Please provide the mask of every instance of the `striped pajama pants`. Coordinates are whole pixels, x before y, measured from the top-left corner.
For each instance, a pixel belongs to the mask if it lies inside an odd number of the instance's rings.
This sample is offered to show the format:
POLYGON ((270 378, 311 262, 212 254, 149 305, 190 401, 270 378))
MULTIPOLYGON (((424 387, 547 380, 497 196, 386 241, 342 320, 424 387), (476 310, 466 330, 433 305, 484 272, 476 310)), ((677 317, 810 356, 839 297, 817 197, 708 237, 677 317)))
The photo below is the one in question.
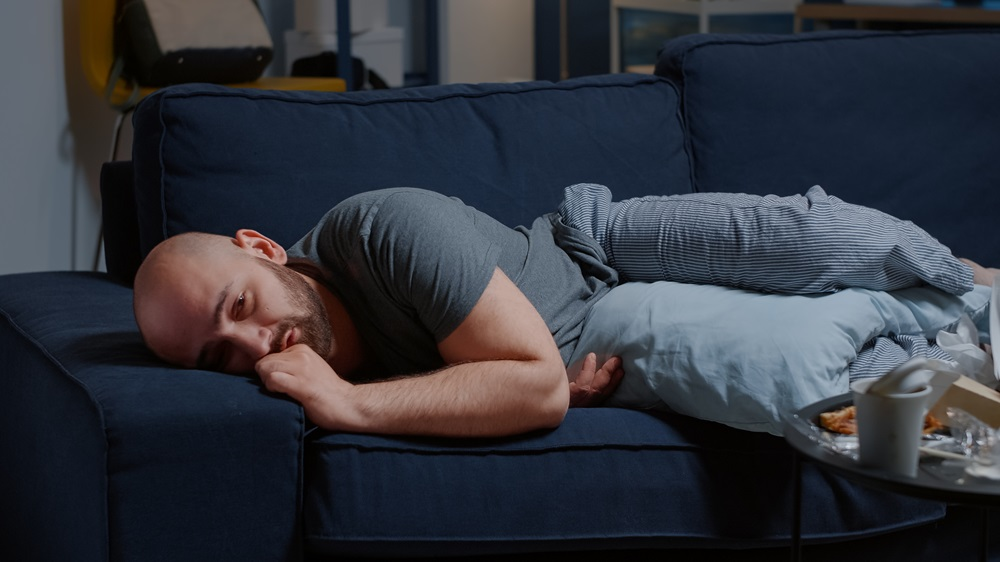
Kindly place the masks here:
MULTIPOLYGON (((564 223, 593 237, 602 246, 610 265, 618 271, 623 281, 670 281, 727 286, 763 292, 800 294, 823 293, 851 287, 888 291, 927 283, 951 294, 962 294, 973 289, 973 271, 929 234, 915 225, 870 208, 849 204, 815 186, 802 195, 784 197, 726 193, 709 193, 640 197, 613 203, 610 190, 597 184, 580 184, 568 187, 559 211, 564 223)), ((880 376, 916 356, 952 360, 940 347, 916 335, 879 336, 864 346, 850 366, 850 380, 880 376)))
POLYGON ((830 292, 849 287, 888 291, 927 283, 951 294, 962 294, 973 289, 973 270, 951 254, 950 250, 917 226, 871 208, 850 204, 825 193, 818 185, 802 195, 784 197, 726 193, 697 193, 668 196, 649 196, 613 202, 609 188, 594 184, 576 184, 565 189, 565 198, 559 209, 563 222, 593 237, 605 251, 608 261, 626 281, 670 281, 727 286, 770 293, 812 294, 830 292))

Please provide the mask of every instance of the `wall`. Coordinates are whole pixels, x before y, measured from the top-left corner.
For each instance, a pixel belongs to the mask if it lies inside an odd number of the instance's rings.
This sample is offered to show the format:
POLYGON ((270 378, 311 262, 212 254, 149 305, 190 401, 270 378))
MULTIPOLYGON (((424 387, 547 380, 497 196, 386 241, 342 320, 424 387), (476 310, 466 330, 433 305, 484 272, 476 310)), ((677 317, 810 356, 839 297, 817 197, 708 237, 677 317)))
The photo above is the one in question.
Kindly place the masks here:
POLYGON ((534 78, 534 0, 441 0, 442 5, 441 48, 442 82, 482 82, 528 80, 534 78))
MULTIPOLYGON (((99 180, 100 166, 108 157, 115 113, 106 107, 100 96, 89 89, 78 62, 79 24, 78 0, 14 0, 0 3, 0 66, 4 71, 4 87, 0 93, 0 236, 0 274, 45 270, 91 269, 100 225, 99 180)), ((442 82, 482 82, 532 78, 532 0, 442 0, 442 82)), ((293 21, 285 0, 262 2, 267 16, 281 30, 271 30, 277 38, 293 21)), ((119 157, 127 157, 131 141, 127 123, 119 157)))
POLYGON ((106 158, 114 114, 88 89, 76 58, 78 40, 76 0, 42 0, 30 2, 4 2, 0 7, 0 66, 4 70, 4 87, 0 93, 0 237, 4 242, 0 254, 0 274, 23 271, 90 268, 99 229, 98 199, 96 189, 100 163, 106 158))

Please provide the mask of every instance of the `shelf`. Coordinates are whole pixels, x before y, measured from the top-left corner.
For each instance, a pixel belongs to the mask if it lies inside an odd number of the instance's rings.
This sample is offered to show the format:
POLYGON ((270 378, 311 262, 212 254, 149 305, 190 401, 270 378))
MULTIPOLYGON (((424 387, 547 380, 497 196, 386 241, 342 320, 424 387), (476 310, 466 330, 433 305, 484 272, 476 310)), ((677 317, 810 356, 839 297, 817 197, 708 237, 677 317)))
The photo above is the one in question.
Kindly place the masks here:
POLYGON ((863 27, 866 22, 883 22, 992 25, 1000 25, 1000 10, 975 6, 938 5, 934 6, 922 5, 917 6, 881 5, 874 2, 870 4, 823 4, 819 3, 801 4, 795 9, 795 29, 798 33, 802 28, 802 21, 808 19, 818 22, 839 21, 856 21, 863 27))
POLYGON ((623 9, 634 9, 699 16, 699 33, 709 33, 711 29, 711 16, 736 15, 794 14, 800 0, 611 0, 611 28, 612 72, 619 72, 620 30, 619 12, 623 9))

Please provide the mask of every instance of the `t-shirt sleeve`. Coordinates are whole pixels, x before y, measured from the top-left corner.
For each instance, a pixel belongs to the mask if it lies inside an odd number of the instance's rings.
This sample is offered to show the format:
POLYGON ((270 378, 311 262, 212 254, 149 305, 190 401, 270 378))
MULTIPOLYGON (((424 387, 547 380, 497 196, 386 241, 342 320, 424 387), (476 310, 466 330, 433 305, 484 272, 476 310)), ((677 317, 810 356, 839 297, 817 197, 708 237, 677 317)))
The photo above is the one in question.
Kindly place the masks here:
MULTIPOLYGON (((457 200, 436 193, 415 189, 396 189, 359 196, 361 201, 352 201, 334 208, 312 234, 301 242, 315 250, 324 264, 339 263, 338 269, 352 276, 368 299, 392 299, 392 303, 382 303, 409 312, 440 342, 454 331, 469 314, 485 290, 499 261, 499 247, 476 226, 484 216, 457 200)), ((378 302, 370 302, 369 306, 379 306, 378 302)))

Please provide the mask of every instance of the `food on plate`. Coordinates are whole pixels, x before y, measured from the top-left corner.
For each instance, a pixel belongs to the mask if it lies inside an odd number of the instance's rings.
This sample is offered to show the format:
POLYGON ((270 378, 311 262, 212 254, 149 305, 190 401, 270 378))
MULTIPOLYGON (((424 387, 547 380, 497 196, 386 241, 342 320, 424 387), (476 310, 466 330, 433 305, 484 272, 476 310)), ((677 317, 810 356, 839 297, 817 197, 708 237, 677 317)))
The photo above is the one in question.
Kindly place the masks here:
POLYGON ((849 434, 855 434, 857 430, 855 406, 851 405, 831 412, 824 412, 819 415, 819 425, 825 429, 836 433, 849 434))
MULTIPOLYGON (((854 405, 850 405, 834 411, 821 413, 819 416, 819 422, 820 426, 827 430, 832 432, 851 435, 857 433, 856 410, 854 405)), ((943 428, 944 426, 937 418, 932 415, 928 414, 925 418, 923 433, 930 434, 943 428)))

